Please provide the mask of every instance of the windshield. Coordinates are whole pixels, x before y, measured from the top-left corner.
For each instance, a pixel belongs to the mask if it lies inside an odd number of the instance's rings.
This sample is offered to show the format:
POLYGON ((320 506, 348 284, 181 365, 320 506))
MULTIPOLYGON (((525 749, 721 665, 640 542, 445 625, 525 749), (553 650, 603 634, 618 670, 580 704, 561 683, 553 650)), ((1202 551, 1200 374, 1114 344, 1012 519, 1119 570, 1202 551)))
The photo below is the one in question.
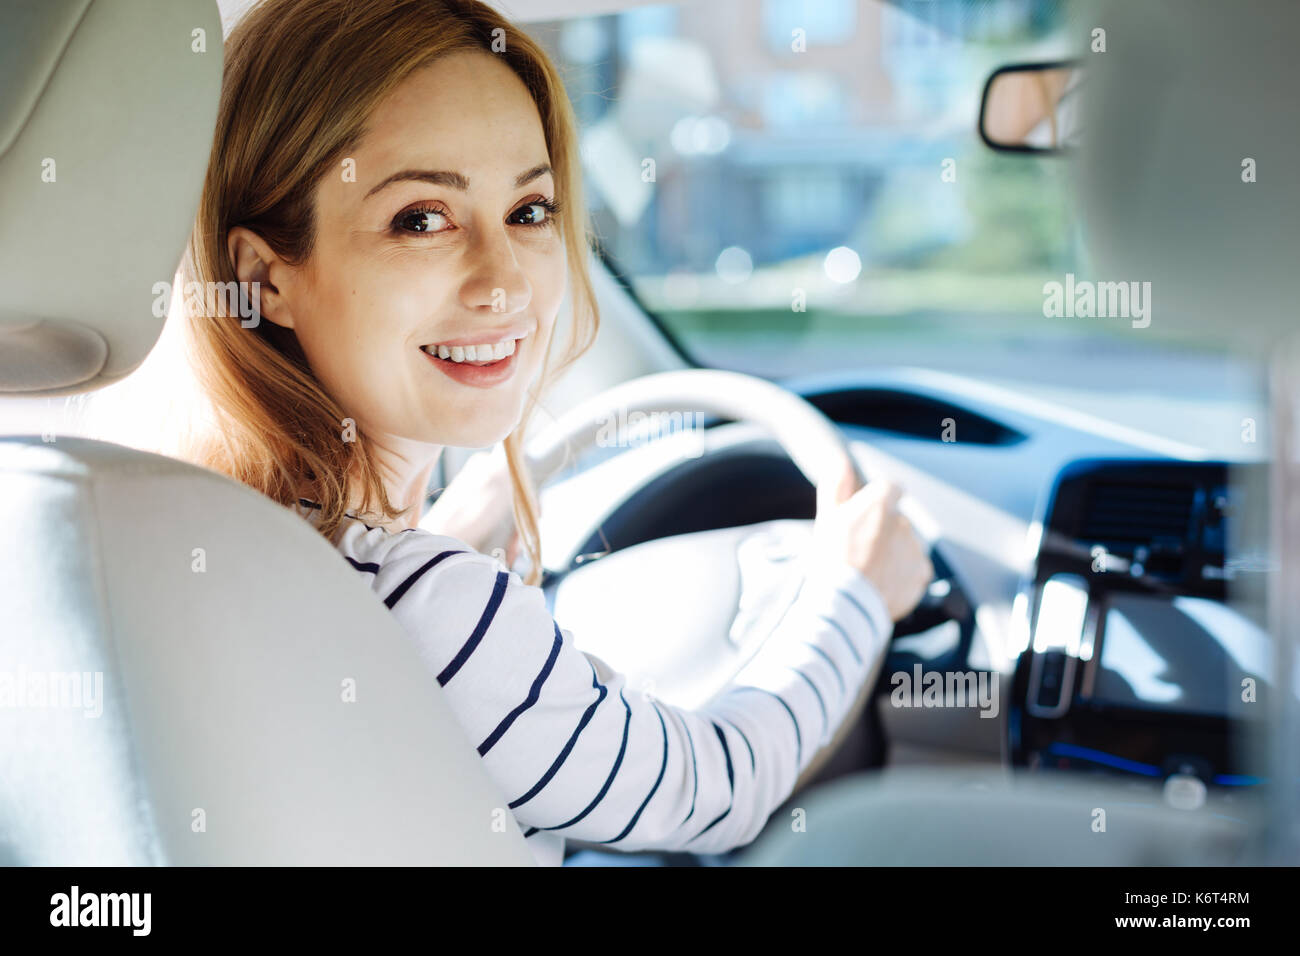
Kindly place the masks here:
POLYGON ((588 194, 601 247, 644 305, 697 363, 781 379, 811 373, 916 366, 967 375, 1231 457, 1252 457, 1241 436, 1262 416, 1252 384, 1259 375, 1240 361, 1173 335, 1177 325, 1150 295, 1123 317, 1081 318, 1053 314, 1050 292, 1087 275, 1086 255, 1073 201, 1068 159, 996 153, 981 142, 975 127, 984 80, 1000 65, 1073 56, 1068 37, 1079 34, 1056 3, 944 4, 866 0, 716 0, 707 4, 639 7, 621 13, 532 25, 535 34, 562 65, 581 125, 588 194))

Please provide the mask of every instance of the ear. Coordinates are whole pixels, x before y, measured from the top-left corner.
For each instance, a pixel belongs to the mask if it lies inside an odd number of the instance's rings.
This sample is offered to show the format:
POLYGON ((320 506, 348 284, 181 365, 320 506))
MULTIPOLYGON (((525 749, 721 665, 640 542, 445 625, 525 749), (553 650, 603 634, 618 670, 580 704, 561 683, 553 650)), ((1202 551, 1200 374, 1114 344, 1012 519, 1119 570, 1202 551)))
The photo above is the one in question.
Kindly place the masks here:
POLYGON ((294 329, 294 320, 284 287, 291 274, 291 267, 279 257, 261 237, 245 227, 239 226, 230 230, 227 239, 227 253, 242 288, 250 288, 256 283, 260 314, 275 324, 287 329, 294 329))

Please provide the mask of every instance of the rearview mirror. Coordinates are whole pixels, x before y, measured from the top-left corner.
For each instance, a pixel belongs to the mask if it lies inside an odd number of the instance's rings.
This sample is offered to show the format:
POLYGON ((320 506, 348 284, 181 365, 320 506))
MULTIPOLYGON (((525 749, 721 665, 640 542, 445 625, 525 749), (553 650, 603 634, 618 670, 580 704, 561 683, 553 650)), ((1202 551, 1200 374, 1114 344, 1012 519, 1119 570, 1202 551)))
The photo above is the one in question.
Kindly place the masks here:
POLYGON ((1010 65, 999 68, 989 78, 983 91, 978 126, 980 136, 989 147, 1001 151, 1051 154, 1063 152, 1077 144, 1079 130, 1079 92, 1083 70, 1077 61, 1048 62, 1010 65))

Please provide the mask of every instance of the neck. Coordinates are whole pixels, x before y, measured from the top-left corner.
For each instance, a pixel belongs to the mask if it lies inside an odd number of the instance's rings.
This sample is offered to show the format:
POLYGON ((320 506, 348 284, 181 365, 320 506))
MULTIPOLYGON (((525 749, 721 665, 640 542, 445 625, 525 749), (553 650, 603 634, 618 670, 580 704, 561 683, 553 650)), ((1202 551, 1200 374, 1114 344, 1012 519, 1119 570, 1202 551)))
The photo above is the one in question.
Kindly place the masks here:
MULTIPOLYGON (((377 526, 394 533, 417 527, 423 512, 424 502, 432 471, 442 451, 442 446, 416 442, 392 436, 382 435, 366 437, 383 482, 390 503, 395 510, 406 509, 405 513, 390 521, 380 522, 377 526)), ((360 509, 360 492, 354 492, 349 498, 349 511, 360 509)), ((371 508, 377 506, 378 502, 371 502, 371 508)))

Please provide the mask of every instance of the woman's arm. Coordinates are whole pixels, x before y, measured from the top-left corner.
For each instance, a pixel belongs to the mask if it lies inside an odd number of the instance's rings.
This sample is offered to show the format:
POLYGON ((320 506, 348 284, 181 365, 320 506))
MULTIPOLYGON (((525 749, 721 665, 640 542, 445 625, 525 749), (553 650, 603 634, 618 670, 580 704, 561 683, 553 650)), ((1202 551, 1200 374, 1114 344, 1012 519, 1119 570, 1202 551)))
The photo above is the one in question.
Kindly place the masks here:
POLYGON ((414 532, 402 536, 381 567, 376 585, 421 652, 521 825, 615 848, 719 852, 751 842, 792 789, 800 771, 831 736, 873 664, 884 651, 892 625, 887 607, 868 580, 850 565, 809 559, 800 592, 775 630, 731 684, 704 708, 685 711, 628 688, 625 676, 576 648, 571 635, 551 619, 542 591, 451 539, 414 532))

